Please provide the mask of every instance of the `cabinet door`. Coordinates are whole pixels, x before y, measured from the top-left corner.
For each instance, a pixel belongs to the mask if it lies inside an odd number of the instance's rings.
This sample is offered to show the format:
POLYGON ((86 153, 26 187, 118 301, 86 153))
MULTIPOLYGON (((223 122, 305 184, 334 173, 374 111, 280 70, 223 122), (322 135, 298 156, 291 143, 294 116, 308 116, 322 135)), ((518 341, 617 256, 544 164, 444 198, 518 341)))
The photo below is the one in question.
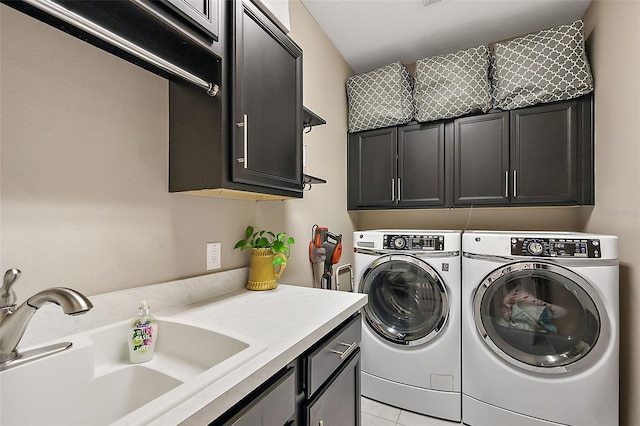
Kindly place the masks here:
POLYGON ((232 76, 234 83, 232 136, 233 140, 233 181, 302 192, 302 50, 269 20, 250 1, 235 3, 235 37, 233 41, 234 68, 232 76))
POLYGON ((512 204, 578 204, 578 193, 577 106, 577 101, 556 104, 530 107, 511 112, 511 130, 512 204))
POLYGON ((320 393, 307 404, 305 408, 307 426, 359 426, 361 413, 360 403, 361 399, 360 382, 360 349, 358 348, 335 376, 320 393))
POLYGON ((203 32, 214 40, 218 40, 219 32, 219 12, 220 0, 161 0, 164 3, 189 22, 193 24, 194 27, 203 32))
POLYGON ((435 123, 421 124, 398 127, 398 171, 397 184, 399 197, 398 206, 445 206, 445 152, 444 123, 435 123))
POLYGON ((348 149, 348 205, 349 209, 396 206, 396 175, 397 129, 394 127, 349 134, 348 149))
POLYGON ((293 423, 296 415, 295 368, 289 368, 278 373, 255 391, 222 416, 211 423, 210 426, 279 426, 293 423))
POLYGON ((509 112, 499 112, 456 119, 454 123, 453 146, 454 156, 452 177, 454 184, 453 205, 504 205, 509 203, 508 185, 509 157, 509 112))

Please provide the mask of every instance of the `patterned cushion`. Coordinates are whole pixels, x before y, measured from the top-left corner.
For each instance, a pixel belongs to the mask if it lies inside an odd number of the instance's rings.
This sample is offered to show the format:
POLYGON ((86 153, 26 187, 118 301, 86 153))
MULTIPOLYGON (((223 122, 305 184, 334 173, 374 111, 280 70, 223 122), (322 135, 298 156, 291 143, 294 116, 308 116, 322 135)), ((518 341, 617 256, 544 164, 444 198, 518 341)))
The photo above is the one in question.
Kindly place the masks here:
POLYGON ((493 82, 496 94, 496 106, 503 109, 512 109, 542 103, 571 99, 593 91, 593 82, 590 68, 585 52, 581 20, 568 25, 564 25, 524 36, 504 43, 497 43, 494 48, 495 66, 493 82))
POLYGON ((489 50, 485 45, 450 54, 422 59, 416 62, 416 82, 414 96, 416 104, 416 117, 418 121, 428 121, 456 117, 469 113, 479 111, 486 112, 490 107, 490 85, 488 80, 489 50))
POLYGON ((346 83, 349 108, 348 114, 349 128, 350 133, 400 124, 404 124, 414 119, 414 108, 412 94, 412 79, 407 70, 399 61, 369 72, 350 77, 346 83))

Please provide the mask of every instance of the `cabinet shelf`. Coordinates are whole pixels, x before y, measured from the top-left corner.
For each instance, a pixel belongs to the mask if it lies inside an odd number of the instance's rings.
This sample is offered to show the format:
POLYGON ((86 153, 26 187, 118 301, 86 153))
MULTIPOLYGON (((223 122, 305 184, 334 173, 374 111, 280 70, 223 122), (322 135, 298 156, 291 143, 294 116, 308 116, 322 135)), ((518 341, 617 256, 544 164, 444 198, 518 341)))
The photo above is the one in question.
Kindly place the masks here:
POLYGON ((311 175, 305 174, 303 176, 303 190, 310 190, 313 184, 323 184, 327 182, 325 179, 319 178, 311 175))
POLYGON ((319 178, 311 175, 305 174, 303 176, 303 183, 306 184, 322 184, 327 182, 325 179, 319 178))
MULTIPOLYGON (((325 120, 307 108, 303 106, 303 129, 309 129, 304 132, 309 133, 314 126, 322 125, 327 124, 325 120)), ((307 174, 303 174, 303 189, 311 189, 311 184, 323 184, 327 182, 325 179, 320 178, 307 174)))

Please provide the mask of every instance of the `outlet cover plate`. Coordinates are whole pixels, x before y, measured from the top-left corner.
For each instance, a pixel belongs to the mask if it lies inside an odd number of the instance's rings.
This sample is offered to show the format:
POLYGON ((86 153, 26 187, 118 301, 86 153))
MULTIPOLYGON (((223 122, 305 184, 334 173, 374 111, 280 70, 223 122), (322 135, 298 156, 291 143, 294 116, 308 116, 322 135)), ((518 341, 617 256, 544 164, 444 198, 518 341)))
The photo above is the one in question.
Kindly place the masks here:
POLYGON ((220 269, 221 267, 221 242, 215 242, 213 243, 207 243, 206 253, 207 271, 211 270, 220 269))

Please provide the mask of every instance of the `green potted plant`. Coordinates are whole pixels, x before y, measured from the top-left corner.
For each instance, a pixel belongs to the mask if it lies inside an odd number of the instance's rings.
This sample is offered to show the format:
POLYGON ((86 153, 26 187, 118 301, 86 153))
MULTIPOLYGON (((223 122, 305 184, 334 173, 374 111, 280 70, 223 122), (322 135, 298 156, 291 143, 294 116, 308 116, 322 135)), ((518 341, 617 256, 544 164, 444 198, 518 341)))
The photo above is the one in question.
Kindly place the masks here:
POLYGON ((248 283, 247 288, 251 290, 269 290, 277 287, 277 280, 285 269, 287 261, 290 255, 290 245, 295 243, 294 237, 287 237, 285 233, 277 233, 248 226, 245 233, 245 238, 240 240, 235 244, 234 249, 251 249, 251 254, 248 283))

